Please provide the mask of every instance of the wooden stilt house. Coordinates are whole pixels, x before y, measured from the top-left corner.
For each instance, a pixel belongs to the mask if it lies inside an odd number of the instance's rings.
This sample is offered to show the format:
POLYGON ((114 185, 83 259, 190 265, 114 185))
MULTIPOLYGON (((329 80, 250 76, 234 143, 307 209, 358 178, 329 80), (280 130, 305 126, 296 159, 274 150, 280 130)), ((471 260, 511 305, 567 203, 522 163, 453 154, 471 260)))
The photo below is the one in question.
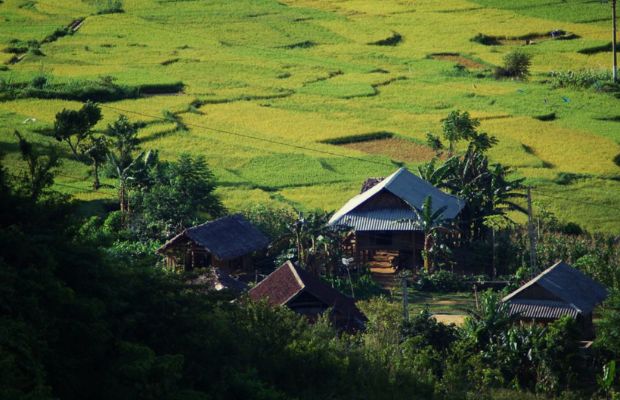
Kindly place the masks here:
POLYGON ((241 215, 232 215, 186 229, 171 239, 158 249, 158 253, 163 255, 167 266, 174 269, 183 269, 188 271, 197 268, 216 267, 228 272, 239 270, 248 271, 252 269, 252 254, 267 247, 269 243, 268 239, 259 229, 254 226, 241 215))
POLYGON ((353 233, 347 246, 351 255, 361 264, 379 261, 378 257, 388 255, 398 260, 398 266, 410 268, 420 266, 422 262, 421 252, 424 244, 424 235, 420 217, 420 212, 426 198, 431 196, 434 211, 446 206, 442 216, 446 222, 455 219, 464 206, 464 202, 458 198, 443 192, 424 180, 410 172, 405 168, 401 168, 386 178, 372 178, 364 182, 361 193, 351 199, 333 215, 329 222, 330 226, 344 226, 352 229, 353 233))

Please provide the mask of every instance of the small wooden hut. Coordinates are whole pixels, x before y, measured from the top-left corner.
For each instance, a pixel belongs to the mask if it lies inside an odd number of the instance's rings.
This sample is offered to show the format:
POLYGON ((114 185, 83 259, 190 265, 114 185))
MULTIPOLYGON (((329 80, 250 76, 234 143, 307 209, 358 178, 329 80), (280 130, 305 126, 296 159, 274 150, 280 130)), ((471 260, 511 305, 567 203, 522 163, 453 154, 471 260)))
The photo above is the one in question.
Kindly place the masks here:
POLYGON ((421 253, 424 242, 424 236, 420 213, 425 200, 430 196, 435 210, 445 207, 442 217, 446 222, 455 219, 464 206, 463 200, 443 192, 429 183, 405 169, 401 168, 386 178, 371 178, 365 181, 360 194, 351 199, 333 215, 329 222, 330 226, 342 226, 351 228, 353 232, 346 248, 359 264, 373 263, 388 255, 399 260, 398 266, 410 268, 422 265, 421 253))
POLYGON ((229 272, 238 270, 249 271, 252 267, 252 253, 264 249, 268 246, 269 240, 264 234, 241 215, 232 215, 186 229, 165 243, 157 252, 163 255, 167 266, 176 269, 192 270, 196 268, 217 267, 229 272))
POLYGON ((607 291, 603 286, 580 271, 563 262, 558 262, 501 300, 509 304, 509 311, 511 315, 522 321, 546 324, 564 316, 568 316, 577 320, 584 339, 590 339, 594 337, 594 331, 592 321, 592 314, 595 306, 604 301, 607 296, 607 291))
POLYGON ((249 297, 254 301, 265 300, 272 306, 286 306, 298 313, 306 316, 313 322, 327 310, 331 309, 330 319, 337 328, 348 331, 363 329, 366 319, 365 315, 356 307, 354 299, 346 296, 308 272, 288 261, 265 278, 248 292, 249 297))

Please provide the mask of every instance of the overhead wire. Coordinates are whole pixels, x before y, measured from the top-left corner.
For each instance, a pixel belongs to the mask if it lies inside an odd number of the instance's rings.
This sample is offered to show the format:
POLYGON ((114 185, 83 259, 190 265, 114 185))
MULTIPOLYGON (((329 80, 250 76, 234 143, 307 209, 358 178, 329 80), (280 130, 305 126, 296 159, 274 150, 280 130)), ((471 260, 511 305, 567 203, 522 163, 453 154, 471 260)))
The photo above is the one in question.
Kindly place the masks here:
MULTIPOLYGON (((194 123, 184 122, 185 125, 199 128, 211 131, 239 137, 297 149, 300 150, 310 151, 336 157, 342 157, 353 160, 385 166, 394 166, 392 164, 370 159, 366 159, 333 152, 285 142, 253 135, 236 132, 194 123)), ((137 115, 144 117, 167 121, 165 118, 144 113, 111 106, 104 104, 100 104, 101 107, 125 113, 137 115)), ((178 35, 184 35, 183 31, 174 31, 160 26, 154 27, 150 23, 132 21, 132 23, 126 25, 141 25, 150 28, 168 32, 178 35)), ((535 188, 534 191, 540 195, 546 197, 564 201, 575 202, 574 200, 557 196, 553 196, 546 194, 535 188)), ((239 44, 235 44, 234 47, 242 47, 264 51, 276 51, 274 48, 257 47, 239 44)), ((62 6, 54 5, 54 7, 77 13, 83 14, 83 10, 74 9, 62 6)), ((90 15, 98 18, 107 19, 113 18, 116 24, 120 22, 111 15, 104 14, 100 15, 90 15)), ((143 63, 121 64, 126 66, 137 65, 152 65, 161 64, 161 62, 156 62, 152 63, 143 63)), ((620 209, 606 204, 589 204, 609 208, 620 211, 620 209)), ((98 63, 97 65, 119 65, 118 63, 112 64, 102 64, 98 63)), ((246 184, 254 185, 253 183, 245 181, 246 184)), ((301 58, 314 59, 313 57, 303 57, 301 58)), ((60 26, 57 24, 53 25, 48 26, 60 26)), ((73 179, 78 179, 75 177, 69 177, 73 179)), ((191 40, 195 40, 194 36, 191 40)))

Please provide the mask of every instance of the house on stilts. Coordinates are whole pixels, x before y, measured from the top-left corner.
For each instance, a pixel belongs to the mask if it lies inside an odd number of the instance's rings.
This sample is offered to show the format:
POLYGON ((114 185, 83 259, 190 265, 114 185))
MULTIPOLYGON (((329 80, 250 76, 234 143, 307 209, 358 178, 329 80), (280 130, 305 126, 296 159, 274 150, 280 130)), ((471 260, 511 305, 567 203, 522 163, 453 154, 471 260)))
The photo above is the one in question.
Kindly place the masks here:
POLYGON ((252 260, 252 253, 268 248, 269 240, 264 234, 241 215, 237 214, 225 217, 186 229, 168 241, 156 251, 164 257, 166 266, 172 269, 190 271, 194 269, 211 267, 216 268, 226 273, 241 271, 249 272, 253 271, 252 260))
POLYGON ((434 211, 445 207, 441 217, 447 222, 455 219, 464 207, 464 201, 440 190, 421 178, 413 174, 405 168, 401 168, 386 178, 372 178, 363 183, 361 193, 351 199, 333 215, 329 222, 332 227, 340 226, 349 228, 353 231, 345 244, 346 249, 359 265, 381 262, 388 263, 395 267, 416 268, 423 264, 422 251, 424 244, 424 234, 420 216, 420 212, 427 197, 431 197, 434 211))

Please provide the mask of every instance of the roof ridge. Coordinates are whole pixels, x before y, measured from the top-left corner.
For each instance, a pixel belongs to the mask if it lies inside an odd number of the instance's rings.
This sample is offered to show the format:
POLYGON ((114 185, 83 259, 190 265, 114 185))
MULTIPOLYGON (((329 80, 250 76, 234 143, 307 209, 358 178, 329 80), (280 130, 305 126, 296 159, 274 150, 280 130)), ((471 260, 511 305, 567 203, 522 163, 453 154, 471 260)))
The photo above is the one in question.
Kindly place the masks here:
POLYGON ((296 269, 296 267, 289 259, 286 263, 293 274, 298 284, 300 285, 301 289, 304 289, 306 286, 305 282, 302 280, 298 273, 296 269))

